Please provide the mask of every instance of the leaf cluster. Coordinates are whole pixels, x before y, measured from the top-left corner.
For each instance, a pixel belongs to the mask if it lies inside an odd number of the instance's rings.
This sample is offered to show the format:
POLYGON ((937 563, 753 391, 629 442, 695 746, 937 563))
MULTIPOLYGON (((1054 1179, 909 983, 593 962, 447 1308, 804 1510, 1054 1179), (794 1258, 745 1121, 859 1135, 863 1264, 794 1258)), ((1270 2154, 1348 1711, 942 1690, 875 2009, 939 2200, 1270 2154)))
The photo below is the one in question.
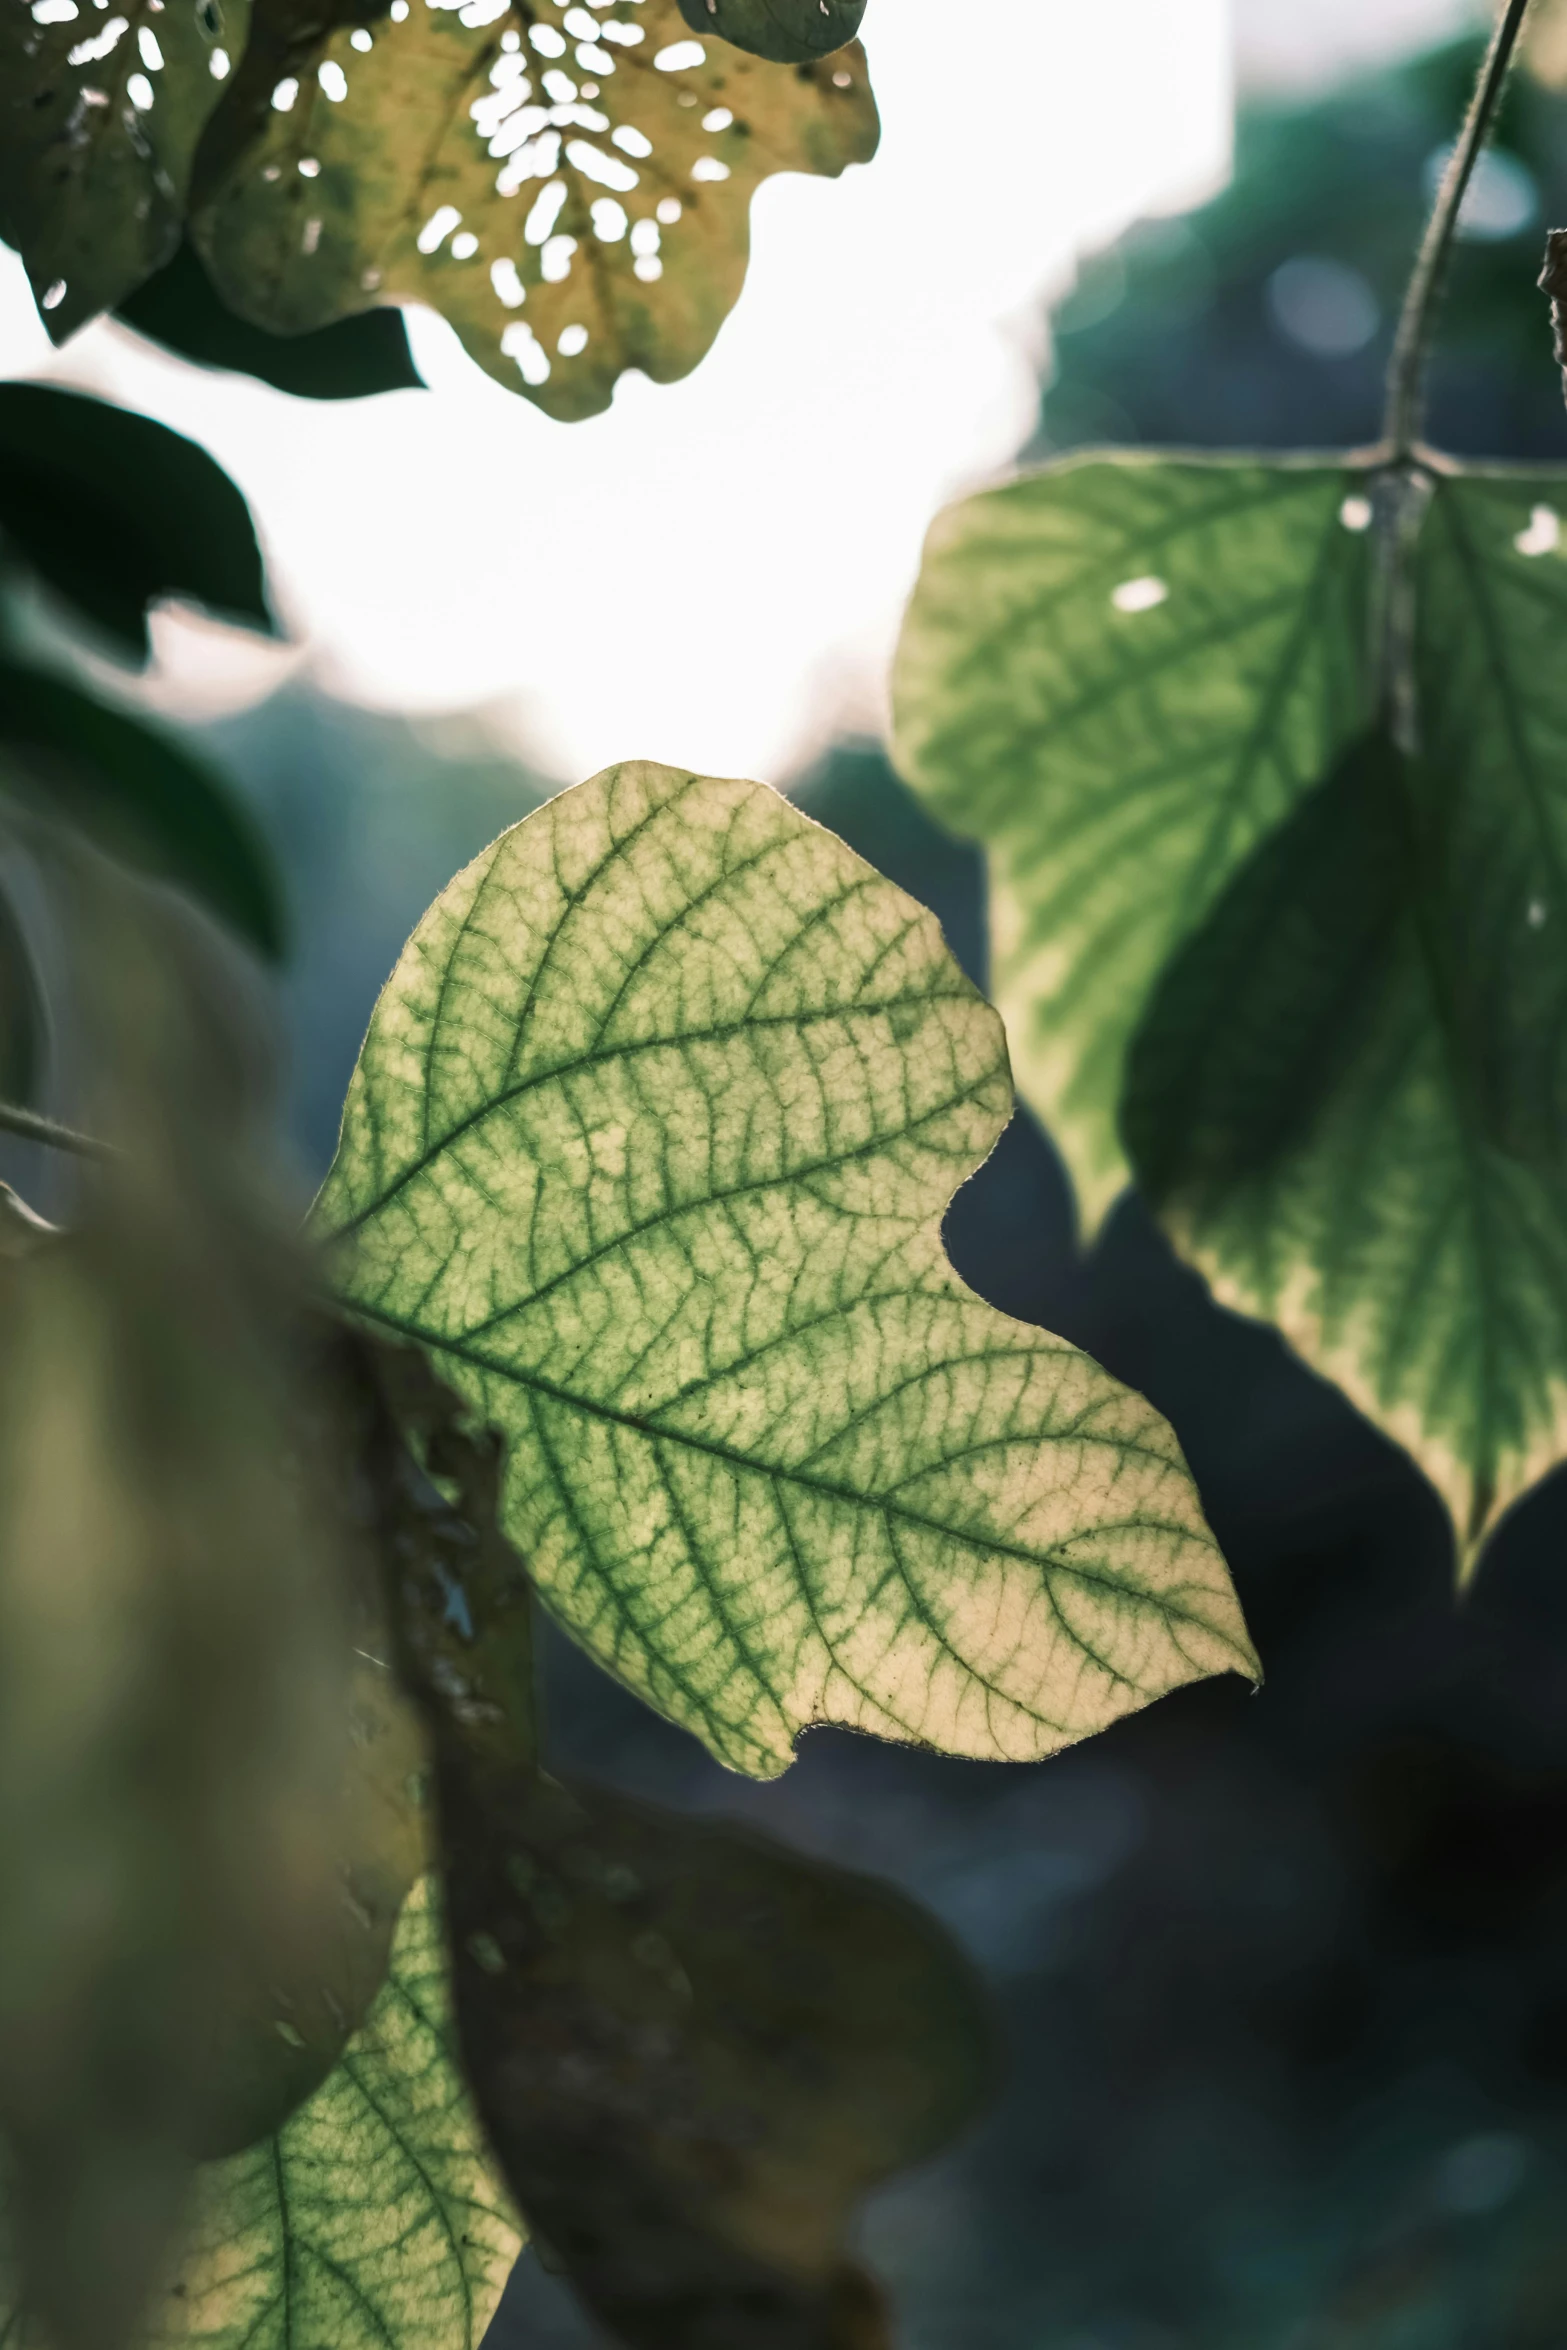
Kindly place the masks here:
POLYGON ((168 19, 161 0, 142 0, 96 27, 72 0, 14 11, 0 45, 0 233, 21 252, 50 334, 59 341, 107 309, 194 361, 244 369, 299 395, 336 398, 418 384, 396 303, 421 301, 447 315, 473 356, 500 381, 564 419, 599 411, 628 367, 669 382, 700 361, 737 297, 747 264, 749 196, 763 178, 784 169, 834 175, 874 152, 878 123, 855 33, 865 0, 625 0, 405 1, 204 0, 168 19))
MULTIPOLYGON (((1565 479, 1549 471, 1461 465, 1404 438, 1462 184, 1446 190, 1393 359, 1389 443, 1337 459, 1110 455, 1074 458, 956 507, 935 524, 897 659, 896 720, 902 770, 949 822, 984 839, 992 860, 998 981, 1024 1088, 1063 1147, 1090 1227, 1131 1177, 1222 1301, 1271 1322, 1421 1464, 1450 1509, 1466 1573, 1503 1513, 1567 1452, 1561 1038, 1567 947, 1561 884, 1567 777, 1565 479)), ((1507 53, 1494 48, 1465 152, 1472 164, 1507 53)))
POLYGON ((753 1837, 549 1776, 532 1696, 535 1607, 732 1766, 771 1777, 812 1723, 834 1721, 992 1759, 1041 1755, 1198 1676, 1256 1664, 1178 1445, 1157 1416, 1076 1351, 981 1304, 945 1259, 940 1217, 1011 1114, 1001 1029, 924 912, 772 791, 650 766, 616 768, 539 809, 447 887, 408 942, 364 1044, 333 1169, 301 1238, 271 1167, 264 982, 238 941, 276 951, 281 923, 265 860, 215 777, 28 650, 27 600, 53 596, 132 664, 147 658, 149 608, 171 593, 270 627, 256 540, 237 492, 189 442, 75 393, 0 388, 1 494, 14 636, 4 711, 11 986, 4 1003, 19 1090, 0 1122, 78 1153, 60 1230, 5 1195, 0 1270, 7 1335, 0 1417, 0 1901, 21 1923, 0 1957, 0 2128, 13 2308, 60 2350, 153 2339, 477 2343, 526 2226, 620 2340, 681 2350, 785 2341, 851 2350, 889 2338, 881 2293, 848 2249, 860 2197, 960 2128, 988 2079, 988 2026, 975 1984, 939 1929, 891 1892, 753 1837), (64 961, 34 955, 38 893, 64 961))
MULTIPOLYGON (((282 953, 286 927, 278 882, 259 830, 218 774, 175 737, 92 690, 66 667, 58 628, 39 626, 40 606, 123 666, 140 669, 149 657, 148 613, 166 599, 180 599, 267 633, 273 629, 253 525, 239 492, 204 451, 167 428, 87 396, 37 384, 0 384, 0 788, 13 811, 43 822, 64 822, 122 862, 185 890, 267 959, 282 953)), ((0 887, 0 954, 9 980, 0 1005, 0 1095, 28 1106, 43 1081, 50 1044, 33 957, 7 891, 0 887)))

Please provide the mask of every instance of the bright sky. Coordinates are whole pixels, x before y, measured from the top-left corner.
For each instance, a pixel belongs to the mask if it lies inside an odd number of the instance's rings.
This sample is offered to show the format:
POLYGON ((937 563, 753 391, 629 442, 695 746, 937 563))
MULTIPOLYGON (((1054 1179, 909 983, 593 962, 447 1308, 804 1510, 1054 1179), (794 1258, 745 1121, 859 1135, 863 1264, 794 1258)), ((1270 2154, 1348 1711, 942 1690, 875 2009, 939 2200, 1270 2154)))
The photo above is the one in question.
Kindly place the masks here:
POLYGON ((1179 204, 1219 179, 1227 150, 1232 42, 1223 0, 874 0, 866 30, 885 133, 876 162, 835 183, 789 178, 766 183, 755 204, 753 269, 738 309, 700 370, 677 387, 625 380, 609 415, 574 427, 555 424, 470 366, 442 321, 413 314, 414 352, 433 389, 353 403, 315 404, 171 362, 124 330, 97 324, 52 359, 17 263, 0 254, 0 372, 49 372, 140 408, 203 440, 251 498, 271 564, 275 597, 300 649, 279 658, 173 617, 160 624, 158 697, 184 708, 249 699, 297 659, 352 698, 422 712, 488 702, 551 767, 571 777, 631 755, 775 779, 836 724, 876 724, 888 656, 929 516, 948 495, 1003 466, 1032 419, 1040 289, 1061 284, 1074 257, 1140 212, 1179 204))

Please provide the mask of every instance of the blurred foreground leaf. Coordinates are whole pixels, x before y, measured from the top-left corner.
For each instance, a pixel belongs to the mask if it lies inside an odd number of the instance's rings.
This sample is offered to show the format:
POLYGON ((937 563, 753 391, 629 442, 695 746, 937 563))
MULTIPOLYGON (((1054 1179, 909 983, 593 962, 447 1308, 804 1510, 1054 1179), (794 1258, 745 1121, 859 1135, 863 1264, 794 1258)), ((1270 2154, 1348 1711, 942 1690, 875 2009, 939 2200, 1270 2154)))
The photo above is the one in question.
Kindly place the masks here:
POLYGON ((423 1346, 442 1379, 506 1440, 503 1523, 553 1613, 609 1668, 734 1767, 769 1777, 787 1766, 798 1730, 825 1720, 991 1758, 1043 1755, 1194 1677, 1255 1667, 1238 1608, 1173 1435, 1153 1411, 1071 1346, 991 1310, 962 1285, 941 1247, 941 1214, 1007 1124, 1013 1098, 999 1023, 950 958, 935 920, 769 789, 633 764, 563 794, 495 843, 444 891, 414 934, 378 1006, 345 1107, 341 1149, 315 1210, 344 1300, 370 1323, 423 1346))
POLYGON ((737 1826, 681 1818, 613 1792, 526 1774, 481 1778, 452 1741, 439 1770, 463 2055, 491 2138, 528 2221, 591 2309, 638 2350, 744 2350, 784 2343, 840 2350, 889 2341, 875 2286, 848 2262, 846 2241, 861 2198, 877 2183, 935 2152, 972 2113, 988 2075, 988 2042, 976 1985, 944 1932, 893 1889, 824 1865, 737 1826))
POLYGON ((330 2075, 383 1988, 404 1900, 430 1860, 423 1810, 424 1744, 417 1719, 386 1660, 360 1649, 348 1711, 348 1751, 336 1855, 341 1896, 307 1966, 290 1980, 265 1981, 248 2013, 228 2016, 211 2058, 217 2090, 214 2125, 194 2150, 205 2159, 246 2151, 273 2136, 330 2075))
POLYGON ((854 38, 864 16, 866 0, 679 0, 682 15, 695 32, 715 34, 758 57, 796 64, 828 55, 854 38))
POLYGON ((341 1896, 335 1877, 347 1641, 340 1571, 303 1421, 305 1373, 290 1339, 307 1288, 264 1180, 264 1055, 242 975, 206 928, 82 852, 44 843, 68 954, 83 1112, 111 1150, 83 1165, 69 1233, 0 1267, 0 1913, 0 2139, 12 2178, 8 2229, 24 2292, 56 2350, 110 2350, 129 2337, 167 2253, 196 2143, 224 2124, 225 2084, 211 2054, 272 1983, 307 1977, 328 1944, 341 1896))
POLYGON ((936 524, 898 661, 898 730, 904 770, 944 816, 988 842, 1002 906, 998 950, 1026 1088, 1058 1136, 1092 1212, 1122 1176, 1112 1119, 1172 1236, 1226 1303, 1265 1317, 1418 1460, 1449 1506, 1467 1565, 1506 1506, 1567 1452, 1567 567, 1560 557, 1567 480, 1458 470, 1433 459, 1414 561, 1411 666, 1420 759, 1365 739, 1374 700, 1367 593, 1375 471, 1133 459, 1071 465, 959 506, 936 524))
POLYGON ((411 1893, 398 1926, 389 1975, 368 2017, 325 2084, 269 2141, 201 2173, 187 2257, 150 2330, 158 2350, 419 2350, 477 2350, 522 2239, 492 2171, 455 2055, 439 1907, 426 1880, 411 1893))
POLYGON ((20 556, 56 592, 114 640, 117 653, 139 665, 148 658, 147 609, 162 598, 178 597, 270 634, 275 630, 265 595, 260 551, 245 499, 204 450, 161 424, 88 396, 42 384, 0 383, 0 553, 20 556))
POLYGON ((195 363, 248 373, 294 396, 321 399, 357 398, 394 390, 424 387, 411 356, 402 312, 390 307, 366 311, 309 334, 288 336, 270 333, 237 316, 219 300, 193 247, 184 241, 170 262, 117 307, 122 322, 195 363))
POLYGON ((160 0, 129 0, 123 13, 96 13, 81 1, 57 0, 47 9, 11 0, 0 20, 0 237, 21 252, 50 337, 58 344, 165 264, 176 246, 197 141, 222 92, 222 74, 245 47, 250 0, 186 0, 170 9, 160 0))
POLYGON ((45 1014, 29 944, 4 887, 0 885, 0 1099, 25 1107, 33 1105, 45 1044, 45 1014))
POLYGON ((96 699, 61 677, 12 664, 0 656, 0 740, 15 758, 10 780, 60 819, 75 824, 113 855, 184 888, 268 958, 282 954, 285 928, 279 883, 264 839, 240 801, 208 766, 170 735, 96 699))
POLYGON ((505 15, 473 27, 449 7, 416 6, 402 19, 336 31, 288 65, 291 104, 275 105, 278 58, 258 50, 236 79, 209 142, 227 160, 192 230, 221 297, 254 324, 285 334, 320 328, 386 299, 422 301, 447 316, 480 366, 562 419, 600 412, 628 367, 671 382, 700 362, 738 296, 747 263, 750 195, 763 178, 788 169, 832 176, 874 152, 879 126, 858 48, 816 66, 782 67, 692 40, 675 0, 649 0, 622 15, 564 19, 541 0, 521 0, 505 15))

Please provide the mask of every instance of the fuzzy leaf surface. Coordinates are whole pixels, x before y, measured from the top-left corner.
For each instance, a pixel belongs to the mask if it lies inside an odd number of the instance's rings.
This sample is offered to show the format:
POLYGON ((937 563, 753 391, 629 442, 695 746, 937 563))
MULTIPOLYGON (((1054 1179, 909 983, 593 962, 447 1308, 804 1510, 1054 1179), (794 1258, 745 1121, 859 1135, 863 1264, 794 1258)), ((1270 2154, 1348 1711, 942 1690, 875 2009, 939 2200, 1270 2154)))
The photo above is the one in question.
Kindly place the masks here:
POLYGON ((57 344, 121 299, 168 260, 176 246, 197 143, 223 91, 214 57, 237 58, 245 47, 250 0, 189 0, 170 8, 158 0, 126 0, 126 6, 100 13, 80 3, 46 23, 22 0, 11 0, 0 19, 0 238, 21 252, 47 330, 57 344))
POLYGON ((336 30, 288 68, 298 94, 285 110, 271 104, 272 68, 241 73, 212 138, 239 156, 193 228, 217 291, 241 315, 282 334, 317 328, 386 300, 420 301, 446 315, 479 365, 559 418, 581 418, 607 408, 618 376, 633 366, 664 383, 688 373, 705 354, 739 295, 748 259, 750 196, 764 178, 785 170, 832 176, 873 154, 879 130, 862 52, 853 47, 818 65, 767 64, 718 41, 695 42, 674 0, 639 0, 593 18, 527 0, 478 28, 423 0, 402 20, 336 30))
POLYGON ((604 772, 507 833, 448 887, 413 935, 377 1008, 345 1108, 342 1143, 315 1212, 343 1297, 369 1321, 425 1347, 439 1376, 505 1441, 504 1527, 554 1614, 605 1664, 734 1767, 768 1777, 786 1767, 799 1729, 829 1720, 970 1755, 1043 1755, 1194 1677, 1254 1665, 1236 1603, 1171 1430, 1075 1348, 988 1308, 957 1279, 941 1244, 942 1211, 1002 1133, 1013 1103, 1001 1025, 951 960, 935 920, 767 788, 635 764, 604 772))
POLYGON ((1144 1000, 1172 948, 1196 925, 1250 849, 1318 778, 1364 719, 1362 666, 1369 570, 1367 534, 1344 528, 1345 501, 1362 495, 1363 480, 1345 466, 1129 458, 1070 463, 954 506, 935 521, 894 672, 896 755, 905 775, 953 829, 982 837, 990 853, 995 921, 995 983, 1022 1092, 1048 1123, 1072 1171, 1085 1221, 1094 1226, 1129 1176, 1115 1127, 1123 1057, 1144 1000))
POLYGON ((293 2344, 330 2344, 332 2350, 476 2350, 522 2242, 503 2191, 496 2184, 455 2056, 440 1913, 427 1879, 410 1894, 397 1932, 388 1979, 370 2013, 326 2083, 271 2139, 200 2174, 188 2256, 151 2326, 156 2350, 286 2350, 293 2344))
MULTIPOLYGON (((1567 482, 1542 475, 1465 472, 1434 462, 1414 557, 1412 663, 1419 755, 1408 759, 1353 720, 1370 705, 1369 640, 1343 633, 1332 674, 1343 681, 1319 705, 1320 766, 1275 767, 1273 813, 1240 829, 1227 776, 1203 771, 1154 679, 1131 672, 1108 690, 1092 764, 1076 759, 1074 733, 1041 723, 1025 674, 988 706, 998 781, 981 817, 1031 940, 1021 1015, 1067 1064, 1104 1050, 1100 1094, 1122 1100, 1124 1135, 1139 1176, 1174 1238, 1225 1302, 1267 1319, 1419 1461, 1449 1506, 1466 1568, 1507 1506, 1567 1452, 1567 747, 1567 567, 1559 555, 1567 482), (1067 891, 1076 838, 1133 808, 1144 767, 1163 760, 1199 815, 1232 846, 1194 907, 1180 863, 1144 834, 1146 853, 1112 869, 1094 927, 1067 891), (1056 842, 1039 819, 1065 776, 1081 801, 1056 842), (1120 951, 1134 925, 1165 943, 1140 971, 1120 951)), ((981 669, 978 637, 966 654, 938 541, 932 597, 903 654, 905 757, 954 817, 964 736, 953 715, 981 669)), ((1261 624, 1274 581, 1240 530, 1211 548, 1216 590, 1261 624)), ((1182 604, 1201 610, 1205 590, 1170 567, 1168 600, 1125 619, 1179 659, 1182 604)), ((1318 543, 1303 531, 1293 551, 1300 610, 1318 543)), ((1257 705, 1244 742, 1288 710, 1282 687, 1257 705)), ((1154 575, 1161 558, 1147 543, 1137 571, 1154 575)), ((1025 487, 1047 503, 1058 475, 1025 487)), ((1239 481, 1259 468, 1212 468, 1239 481)))

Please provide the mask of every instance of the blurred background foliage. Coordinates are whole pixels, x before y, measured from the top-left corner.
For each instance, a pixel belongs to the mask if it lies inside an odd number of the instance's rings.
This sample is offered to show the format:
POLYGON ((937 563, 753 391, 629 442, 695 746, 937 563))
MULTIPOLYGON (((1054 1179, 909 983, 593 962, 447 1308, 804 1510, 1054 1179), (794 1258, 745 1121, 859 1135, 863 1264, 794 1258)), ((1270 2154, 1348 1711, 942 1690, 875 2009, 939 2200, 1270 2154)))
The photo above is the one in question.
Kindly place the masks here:
MULTIPOLYGON (((911 2350, 1560 2350, 1567 2333, 1567 1492, 1558 1479, 1505 1529, 1473 1597, 1455 1606, 1442 1513, 1411 1468, 1265 1331, 1218 1312, 1130 1200, 1086 1259, 1049 1140, 1023 1115, 950 1213, 950 1247, 966 1279, 1010 1313, 1066 1331, 1171 1416, 1188 1450, 1270 1673, 1259 1697, 1229 1682, 1189 1690, 1046 1766, 993 1770, 817 1733, 782 1783, 747 1787, 554 1641, 549 1694, 555 1759, 679 1807, 750 1818, 831 1859, 893 1875, 952 1925, 991 1980, 1008 2034, 1005 2093, 956 2153, 872 2207, 864 2248, 892 2283, 911 2350)), ((1243 107, 1232 186, 1188 216, 1145 222, 1087 262, 1056 312, 1032 458, 1101 442, 1324 447, 1368 441, 1408 254, 1475 61, 1467 41, 1312 100, 1243 107)), ((349 707, 300 682, 187 739, 237 779, 276 856, 290 912, 294 1140, 303 1177, 318 1176, 374 995, 412 923, 458 866, 561 782, 497 750, 478 719, 422 725, 349 707)), ((1567 425, 1536 280, 1545 224, 1567 218, 1567 97, 1540 77, 1520 80, 1472 204, 1434 383, 1432 437, 1456 452, 1567 461, 1567 425)), ((982 860, 923 816, 872 744, 841 743, 793 783, 802 805, 936 911, 965 966, 985 979, 982 860)), ((597 2338, 530 2254, 494 2326, 495 2350, 566 2350, 597 2338)))

